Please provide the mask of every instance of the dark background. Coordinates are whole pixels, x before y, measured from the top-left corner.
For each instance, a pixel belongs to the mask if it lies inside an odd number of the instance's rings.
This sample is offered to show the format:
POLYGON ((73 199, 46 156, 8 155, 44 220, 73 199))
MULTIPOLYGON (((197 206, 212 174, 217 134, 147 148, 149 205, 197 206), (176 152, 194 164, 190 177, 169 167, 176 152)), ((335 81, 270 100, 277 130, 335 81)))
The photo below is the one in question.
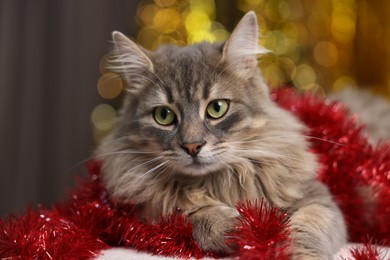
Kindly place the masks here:
POLYGON ((75 174, 83 171, 83 166, 72 168, 78 163, 89 157, 94 147, 90 119, 91 110, 99 102, 100 98, 96 90, 96 83, 99 77, 99 60, 110 48, 111 31, 118 30, 132 37, 136 32, 135 15, 138 1, 118 0, 113 1, 103 0, 84 1, 76 0, 0 0, 0 216, 23 211, 26 206, 41 203, 48 205, 60 199, 70 187, 75 174))

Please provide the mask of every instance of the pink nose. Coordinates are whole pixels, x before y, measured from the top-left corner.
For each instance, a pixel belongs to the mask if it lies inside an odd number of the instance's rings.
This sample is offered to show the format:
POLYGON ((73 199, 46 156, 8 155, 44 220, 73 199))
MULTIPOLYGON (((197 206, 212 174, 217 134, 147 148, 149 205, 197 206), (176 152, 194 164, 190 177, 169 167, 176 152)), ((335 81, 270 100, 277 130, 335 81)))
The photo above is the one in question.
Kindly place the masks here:
POLYGON ((196 142, 192 143, 183 143, 181 146, 187 153, 193 157, 196 157, 199 153, 202 147, 204 146, 205 142, 196 142))

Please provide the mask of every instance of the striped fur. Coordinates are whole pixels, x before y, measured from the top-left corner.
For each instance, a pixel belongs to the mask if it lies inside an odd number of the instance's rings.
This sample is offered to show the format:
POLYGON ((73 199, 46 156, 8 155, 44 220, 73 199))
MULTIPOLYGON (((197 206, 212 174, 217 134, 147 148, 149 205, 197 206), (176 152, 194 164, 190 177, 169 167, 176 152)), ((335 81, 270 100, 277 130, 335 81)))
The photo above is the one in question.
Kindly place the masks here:
POLYGON ((223 242, 225 232, 232 229, 238 215, 234 207, 238 201, 265 199, 273 206, 284 208, 290 215, 295 248, 294 259, 329 259, 347 238, 342 216, 327 189, 315 179, 318 166, 316 157, 310 152, 308 143, 302 134, 304 127, 296 118, 270 100, 267 88, 256 65, 256 56, 261 49, 257 47, 257 28, 255 13, 248 13, 238 25, 227 43, 223 44, 202 43, 181 48, 174 46, 163 46, 154 52, 144 51, 119 33, 115 33, 114 40, 117 47, 117 59, 113 68, 126 80, 128 92, 116 127, 97 149, 96 154, 104 159, 103 169, 105 185, 113 198, 118 201, 137 203, 143 217, 154 220, 160 213, 168 213, 180 208, 194 223, 194 237, 203 249, 217 251, 229 250, 223 242), (153 110, 159 106, 166 106, 176 113, 177 123, 167 126, 160 125, 153 119, 153 110), (212 119, 206 115, 207 105, 215 99, 229 100, 229 110, 221 119, 212 119), (202 141, 204 145, 195 159, 182 148, 182 143, 192 143, 202 141), (238 46, 243 46, 245 50, 237 51, 238 46))

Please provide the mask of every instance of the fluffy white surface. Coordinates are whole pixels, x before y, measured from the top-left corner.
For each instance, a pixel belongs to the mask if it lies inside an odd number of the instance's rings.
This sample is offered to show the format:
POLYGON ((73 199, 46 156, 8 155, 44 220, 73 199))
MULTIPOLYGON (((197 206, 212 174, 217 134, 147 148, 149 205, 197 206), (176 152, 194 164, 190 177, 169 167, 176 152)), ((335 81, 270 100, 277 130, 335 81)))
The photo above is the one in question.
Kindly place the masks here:
MULTIPOLYGON (((163 260, 176 259, 178 258, 153 255, 143 252, 138 252, 137 250, 130 248, 110 248, 112 249, 103 250, 100 255, 95 259, 100 260, 126 260, 130 259, 135 260, 149 260, 147 259, 154 260, 163 260)), ((361 244, 348 244, 341 248, 337 254, 333 255, 335 260, 346 259, 353 259, 349 253, 349 249, 356 247, 361 247, 361 244)), ((382 259, 390 259, 390 248, 383 248, 382 253, 382 259)), ((211 258, 206 258, 209 259, 211 258)))

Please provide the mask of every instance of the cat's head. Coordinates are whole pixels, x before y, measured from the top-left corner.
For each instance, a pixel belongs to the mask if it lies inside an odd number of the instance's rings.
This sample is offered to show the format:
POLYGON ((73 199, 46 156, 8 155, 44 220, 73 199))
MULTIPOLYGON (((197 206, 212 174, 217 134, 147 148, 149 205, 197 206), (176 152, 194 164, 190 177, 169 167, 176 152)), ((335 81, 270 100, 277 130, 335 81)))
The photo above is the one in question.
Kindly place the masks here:
POLYGON ((120 74, 127 84, 127 96, 116 128, 110 141, 117 151, 128 151, 128 158, 123 156, 123 160, 134 160, 151 168, 193 175, 202 175, 225 168, 229 168, 231 164, 238 163, 243 160, 242 150, 256 138, 267 120, 267 110, 270 104, 267 89, 260 75, 257 65, 257 55, 267 52, 264 48, 259 47, 258 40, 259 36, 256 16, 254 12, 249 12, 241 20, 226 43, 203 43, 180 48, 172 45, 163 46, 154 52, 145 50, 117 31, 112 34, 115 45, 115 58, 110 68, 120 74), (122 140, 116 144, 116 140, 122 140))

